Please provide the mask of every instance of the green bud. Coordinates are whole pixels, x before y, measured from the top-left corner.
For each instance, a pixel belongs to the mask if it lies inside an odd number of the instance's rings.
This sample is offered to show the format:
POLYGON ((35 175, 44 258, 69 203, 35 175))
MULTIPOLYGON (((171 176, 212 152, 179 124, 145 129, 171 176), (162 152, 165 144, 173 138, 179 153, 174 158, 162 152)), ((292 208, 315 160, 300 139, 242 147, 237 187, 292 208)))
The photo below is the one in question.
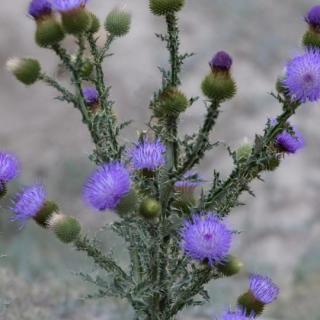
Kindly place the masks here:
POLYGON ((64 243, 70 243, 76 240, 78 237, 81 231, 81 226, 80 224, 75 218, 66 216, 62 214, 57 214, 53 216, 52 217, 49 222, 50 227, 53 231, 59 240, 63 242, 64 243))
POLYGON ((311 29, 304 34, 302 42, 304 47, 309 48, 320 48, 320 33, 317 32, 311 29))
POLYGON ((84 32, 88 31, 88 30, 91 26, 91 14, 83 8, 78 9, 62 13, 62 22, 64 30, 69 34, 78 35, 84 32))
POLYGON ((0 199, 4 197, 7 193, 7 187, 5 183, 1 181, 0 182, 0 199))
POLYGON ((279 166, 281 162, 278 156, 275 156, 270 158, 266 161, 265 166, 265 170, 269 171, 273 171, 277 169, 279 166))
POLYGON ((30 85, 34 83, 38 80, 40 74, 41 68, 41 67, 38 61, 34 59, 26 58, 13 58, 9 60, 8 60, 6 65, 8 70, 14 74, 17 79, 26 85, 30 85))
POLYGON ((130 13, 129 13, 124 10, 119 8, 114 8, 108 15, 105 21, 105 27, 106 31, 110 33, 112 36, 119 37, 126 35, 129 32, 131 23, 131 17, 130 13))
POLYGON ((93 70, 93 64, 89 59, 85 59, 82 63, 81 67, 80 72, 81 77, 87 78, 92 74, 93 70))
POLYGON ((201 87, 203 92, 205 96, 212 100, 219 102, 223 102, 223 101, 231 99, 235 95, 236 91, 236 85, 234 81, 228 73, 223 73, 221 72, 215 73, 212 72, 206 76, 202 83, 201 87))
POLYGON ((91 18, 91 24, 88 30, 88 32, 93 33, 95 33, 99 31, 100 27, 100 22, 96 15, 91 12, 89 12, 89 14, 91 18))
POLYGON ((58 207, 54 202, 50 201, 46 201, 44 205, 36 215, 34 218, 37 224, 45 228, 47 228, 49 224, 49 222, 54 213, 60 212, 58 207))
POLYGON ((155 111, 156 115, 159 116, 173 115, 177 115, 185 111, 189 105, 189 102, 186 96, 180 91, 175 88, 171 88, 164 91, 161 96, 159 105, 155 111))
POLYGON ((156 218, 160 215, 161 211, 161 206, 159 202, 153 199, 150 198, 144 199, 140 205, 140 209, 139 211, 142 216, 147 219, 151 219, 156 218))
POLYGON ((246 143, 242 145, 236 150, 236 160, 239 161, 246 161, 250 157, 252 153, 253 145, 249 143, 246 143))
POLYGON ((250 291, 249 291, 245 293, 238 298, 238 304, 245 309, 248 316, 253 312, 256 316, 258 316, 262 314, 265 306, 262 302, 258 301, 250 291))
POLYGON ((54 17, 49 17, 46 19, 38 20, 37 22, 37 26, 35 36, 35 40, 37 44, 41 47, 48 47, 57 43, 58 43, 63 40, 65 35, 61 25, 54 17))
POLYGON ((121 216, 125 216, 126 214, 135 210, 137 205, 137 195, 135 191, 134 190, 130 190, 128 194, 122 198, 120 202, 116 208, 117 213, 121 216))
POLYGON ((161 16, 180 11, 184 5, 185 4, 185 0, 149 0, 149 5, 151 12, 155 15, 161 16))
POLYGON ((219 264, 217 267, 220 272, 226 276, 230 277, 240 272, 240 271, 243 267, 243 263, 237 258, 231 255, 229 255, 224 263, 219 264))

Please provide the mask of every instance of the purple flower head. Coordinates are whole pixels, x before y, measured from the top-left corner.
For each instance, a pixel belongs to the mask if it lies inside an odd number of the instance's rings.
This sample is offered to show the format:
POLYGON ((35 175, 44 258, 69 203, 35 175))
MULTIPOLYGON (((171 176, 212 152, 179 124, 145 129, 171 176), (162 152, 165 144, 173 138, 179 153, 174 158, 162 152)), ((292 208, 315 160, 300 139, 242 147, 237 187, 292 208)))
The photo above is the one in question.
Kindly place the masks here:
POLYGON ((42 183, 38 183, 31 186, 28 186, 22 189, 16 196, 13 202, 13 206, 11 207, 11 211, 13 211, 15 215, 12 220, 16 221, 20 221, 24 222, 31 218, 35 217, 39 211, 45 203, 47 196, 47 192, 45 187, 42 183))
POLYGON ((255 318, 254 314, 253 313, 248 316, 247 314, 246 316, 246 310, 242 308, 239 307, 235 310, 229 310, 225 311, 222 315, 221 320, 254 320, 255 318))
POLYGON ((133 166, 137 170, 145 169, 153 171, 165 164, 165 153, 166 149, 159 139, 153 141, 149 141, 145 138, 144 140, 135 145, 135 147, 130 151, 130 155, 133 166))
POLYGON ((305 18, 305 21, 310 25, 315 28, 319 28, 320 26, 320 5, 315 5, 317 6, 313 6, 308 12, 305 18))
POLYGON ((29 6, 28 10, 29 16, 30 14, 33 18, 37 19, 43 16, 50 15, 52 12, 52 5, 50 1, 46 0, 32 0, 29 6))
POLYGON ((320 99, 320 51, 315 49, 307 51, 302 55, 296 57, 289 61, 286 68, 286 73, 285 78, 283 82, 284 86, 288 89, 289 94, 293 100, 299 102, 304 103, 308 101, 314 102, 320 99))
POLYGON ((94 208, 100 211, 108 209, 114 209, 118 205, 120 201, 129 191, 131 187, 131 182, 129 173, 122 163, 114 162, 116 163, 110 163, 99 166, 88 178, 86 182, 83 187, 83 197, 86 203, 87 203, 94 208))
POLYGON ((85 6, 88 0, 52 0, 54 9, 60 12, 66 12, 74 10, 81 8, 85 6))
POLYGON ((198 174, 190 171, 189 171, 185 173, 185 174, 182 178, 182 179, 176 182, 175 185, 175 189, 178 191, 185 193, 191 193, 199 186, 203 183, 199 178, 198 174))
POLYGON ((229 71, 231 67, 233 62, 231 56, 227 53, 223 51, 218 51, 220 52, 216 53, 209 63, 210 67, 211 67, 212 71, 229 71))
POLYGON ((91 106, 99 103, 99 95, 97 89, 93 87, 85 87, 83 90, 83 94, 87 105, 91 106))
POLYGON ((250 291, 256 299, 262 303, 267 304, 269 304, 276 300, 279 294, 279 289, 272 281, 269 277, 263 276, 256 274, 251 274, 249 278, 249 283, 250 291))
POLYGON ((19 173, 20 169, 20 164, 17 158, 17 157, 12 154, 4 152, 0 152, 0 182, 5 183, 6 183, 16 178, 19 173))
POLYGON ((294 130, 293 134, 287 131, 285 131, 277 135, 276 139, 276 143, 279 148, 284 151, 284 152, 293 154, 297 152, 298 150, 303 148, 305 144, 305 141, 301 133, 301 132, 294 128, 292 129, 294 130))
POLYGON ((232 236, 232 231, 228 229, 226 225, 212 212, 209 212, 204 215, 203 213, 193 215, 191 219, 186 220, 181 231, 181 237, 182 239, 181 246, 187 255, 193 259, 203 261, 207 260, 210 265, 223 261, 228 254, 231 246, 232 236))

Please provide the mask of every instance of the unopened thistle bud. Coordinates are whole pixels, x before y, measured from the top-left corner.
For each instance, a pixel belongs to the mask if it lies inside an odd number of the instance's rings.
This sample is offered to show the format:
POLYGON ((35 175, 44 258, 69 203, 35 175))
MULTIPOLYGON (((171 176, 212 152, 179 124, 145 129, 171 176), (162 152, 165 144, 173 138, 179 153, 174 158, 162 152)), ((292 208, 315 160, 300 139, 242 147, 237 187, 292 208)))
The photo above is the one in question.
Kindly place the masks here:
POLYGON ((74 35, 78 35, 89 30, 92 22, 91 20, 92 16, 85 8, 85 3, 86 5, 87 0, 53 0, 53 8, 57 11, 61 13, 63 27, 66 32, 74 35))
POLYGON ((184 5, 185 4, 185 0, 149 0, 149 5, 151 12, 155 15, 161 16, 180 11, 184 5))
POLYGON ((91 24, 88 30, 89 33, 95 33, 99 31, 100 27, 100 22, 97 16, 91 12, 89 12, 91 19, 91 24))
POLYGON ((86 78, 87 78, 92 74, 93 70, 93 64, 89 59, 85 59, 82 63, 80 70, 80 73, 81 77, 86 78))
POLYGON ((159 104, 155 110, 155 114, 160 117, 163 116, 176 116, 185 111, 189 105, 189 102, 187 98, 182 92, 175 88, 170 88, 166 90, 161 94, 159 104))
POLYGON ((229 277, 234 275, 240 272, 240 271, 243 267, 243 263, 237 258, 231 255, 229 255, 224 262, 220 263, 217 267, 220 272, 224 275, 229 277))
POLYGON ((66 216, 62 214, 54 214, 49 221, 49 226, 53 231, 59 240, 63 242, 64 243, 70 243, 76 240, 79 235, 81 231, 81 226, 80 224, 75 218, 66 216))
POLYGON ((270 278, 255 274, 251 274, 249 280, 249 291, 245 293, 238 298, 238 304, 245 309, 248 315, 254 312, 255 315, 261 315, 264 309, 265 305, 269 304, 276 300, 279 294, 279 288, 274 284, 270 278))
POLYGON ((40 74, 41 68, 39 63, 37 60, 29 58, 13 58, 9 60, 8 60, 6 65, 8 70, 14 74, 17 79, 26 85, 30 85, 34 83, 38 80, 40 74))
POLYGON ((249 143, 245 143, 239 147, 236 151, 236 160, 239 161, 244 161, 248 160, 252 153, 253 147, 253 145, 249 143))
POLYGON ((209 63, 212 72, 206 76, 202 83, 202 90, 205 96, 206 96, 211 100, 218 102, 221 102, 230 99, 235 95, 236 91, 236 85, 234 81, 231 76, 230 71, 232 64, 232 58, 226 52, 220 51, 215 55, 209 63))
POLYGON ((127 195, 124 196, 120 201, 115 210, 120 216, 124 216, 130 212, 132 212, 136 209, 137 203, 137 195, 135 191, 134 190, 130 190, 127 195))
POLYGON ((125 35, 129 32, 131 23, 131 14, 123 9, 121 8, 114 8, 107 16, 105 22, 105 27, 106 31, 110 33, 112 36, 117 37, 121 37, 125 35))
POLYGON ((156 200, 149 198, 148 198, 144 200, 143 201, 140 205, 140 209, 139 211, 142 216, 147 219, 152 219, 156 218, 160 215, 161 211, 161 207, 160 203, 156 200))

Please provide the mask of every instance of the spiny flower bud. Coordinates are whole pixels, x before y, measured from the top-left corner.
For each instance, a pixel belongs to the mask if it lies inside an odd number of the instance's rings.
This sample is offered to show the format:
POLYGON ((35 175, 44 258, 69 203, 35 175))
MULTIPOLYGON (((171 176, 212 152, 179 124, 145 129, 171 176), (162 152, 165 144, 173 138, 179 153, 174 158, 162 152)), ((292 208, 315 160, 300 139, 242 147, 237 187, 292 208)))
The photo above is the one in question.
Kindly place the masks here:
POLYGON ((83 93, 85 101, 90 110, 95 113, 96 112, 100 109, 99 94, 95 87, 86 87, 83 89, 83 93))
POLYGON ((41 47, 48 47, 60 42, 63 40, 65 35, 61 25, 53 16, 50 16, 45 19, 37 20, 37 25, 35 35, 35 40, 37 44, 41 47))
POLYGON ((81 226, 80 224, 75 218, 66 216, 62 214, 54 214, 49 221, 49 226, 53 231, 54 232, 58 239, 64 243, 70 243, 76 240, 79 235, 81 231, 81 226))
POLYGON ((82 63, 80 70, 80 73, 81 77, 87 78, 92 74, 93 70, 93 64, 89 59, 85 59, 82 63))
POLYGON ((99 31, 100 27, 100 22, 98 18, 94 13, 90 12, 89 13, 89 14, 91 18, 91 24, 88 30, 89 33, 95 33, 99 31))
POLYGON ((250 157, 252 153, 253 145, 249 143, 245 143, 239 147, 236 151, 236 160, 239 161, 245 161, 250 157))
POLYGON ((106 31, 110 33, 112 36, 119 37, 126 35, 129 32, 131 23, 131 17, 130 13, 121 8, 114 8, 107 16, 105 22, 105 27, 106 31))
POLYGON ((230 70, 232 65, 232 59, 225 51, 220 51, 215 55, 209 63, 212 72, 206 76, 201 85, 204 95, 208 97, 209 99, 217 102, 221 102, 230 99, 235 95, 236 91, 236 85, 230 74, 230 70))
POLYGON ((185 4, 185 0, 149 0, 149 5, 151 12, 155 15, 161 16, 180 11, 184 5, 185 4))
POLYGON ((41 68, 39 63, 37 60, 29 58, 13 58, 9 60, 8 60, 6 65, 8 70, 14 74, 17 79, 26 85, 30 85, 34 83, 38 80, 40 74, 41 68))
POLYGON ((240 271, 243 267, 243 263, 237 258, 231 255, 229 255, 224 262, 223 262, 217 266, 218 270, 223 274, 226 276, 232 276, 240 272, 240 271))
POLYGON ((320 33, 315 31, 311 29, 311 30, 306 31, 303 37, 302 42, 303 46, 306 48, 320 48, 320 33))
POLYGON ((166 90, 161 94, 160 101, 159 105, 155 111, 156 115, 159 116, 165 116, 167 115, 172 116, 177 115, 185 111, 189 105, 189 102, 187 98, 182 92, 175 88, 170 88, 166 90))
POLYGON ((87 0, 53 0, 53 8, 57 11, 61 13, 62 21, 63 26, 66 32, 70 34, 77 35, 89 30, 92 22, 91 19, 91 15, 85 8, 87 0))
POLYGON ((161 211, 161 207, 160 203, 156 200, 155 199, 147 198, 148 199, 144 199, 140 205, 140 209, 139 211, 142 216, 147 219, 151 219, 156 218, 160 215, 161 211))
POLYGON ((132 212, 136 209, 137 203, 137 195, 135 191, 134 190, 130 190, 128 194, 123 197, 120 201, 115 210, 120 216, 124 216, 130 212, 132 212))

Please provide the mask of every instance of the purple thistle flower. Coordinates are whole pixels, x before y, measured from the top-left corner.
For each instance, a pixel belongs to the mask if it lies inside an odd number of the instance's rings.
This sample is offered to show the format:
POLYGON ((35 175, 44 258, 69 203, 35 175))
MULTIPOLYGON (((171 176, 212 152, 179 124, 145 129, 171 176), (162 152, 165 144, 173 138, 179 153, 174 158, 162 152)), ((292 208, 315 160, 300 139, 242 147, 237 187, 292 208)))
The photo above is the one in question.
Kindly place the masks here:
POLYGON ((246 314, 246 310, 243 308, 238 307, 236 310, 229 310, 225 311, 222 315, 221 320, 254 320, 255 318, 254 314, 252 312, 249 316, 246 314))
POLYGON ((218 51, 220 52, 216 53, 209 63, 210 67, 211 67, 212 71, 229 71, 231 67, 233 62, 231 56, 227 53, 224 51, 218 51))
POLYGON ((317 6, 313 6, 308 12, 305 18, 305 21, 310 25, 315 28, 319 28, 320 26, 320 5, 315 5, 317 6))
POLYGON ((29 16, 30 14, 33 18, 37 19, 41 17, 46 15, 50 15, 52 12, 52 5, 50 1, 46 0, 32 0, 29 6, 28 10, 29 16))
POLYGON ((13 202, 13 206, 9 209, 14 212, 15 215, 12 220, 15 221, 20 221, 24 222, 31 218, 35 217, 39 211, 45 203, 47 197, 47 193, 46 189, 44 185, 40 183, 34 185, 23 188, 16 196, 13 202))
POLYGON ((190 193, 194 192, 195 189, 203 183, 199 178, 198 174, 190 171, 189 171, 185 173, 181 180, 177 181, 175 184, 175 189, 180 192, 186 193, 190 193))
POLYGON ((92 106, 99 103, 99 94, 95 87, 85 87, 83 90, 83 94, 87 105, 92 106))
POLYGON ((231 246, 232 236, 232 231, 227 228, 227 226, 213 213, 209 212, 204 215, 203 214, 196 214, 192 216, 191 220, 186 220, 181 231, 181 236, 182 240, 181 245, 187 255, 193 259, 203 261, 207 259, 210 265, 223 261, 228 254, 231 246))
POLYGON ((315 49, 307 51, 302 55, 296 57, 289 61, 286 68, 286 73, 285 78, 283 82, 284 86, 288 89, 289 94, 293 100, 299 102, 304 103, 308 101, 314 102, 320 99, 320 51, 315 49))
POLYGON ((85 6, 88 0, 52 0, 54 9, 60 12, 66 12, 74 10, 81 8, 85 6))
POLYGON ((263 276, 256 274, 251 274, 249 278, 249 285, 250 291, 256 299, 262 303, 267 304, 269 304, 276 300, 279 294, 279 289, 272 281, 269 277, 263 276))
POLYGON ((293 154, 297 152, 298 150, 303 148, 305 145, 305 141, 301 133, 301 132, 294 128, 292 129, 294 130, 293 134, 287 131, 285 131, 277 135, 276 139, 276 143, 279 148, 284 151, 284 152, 293 154))
POLYGON ((115 163, 110 163, 99 166, 88 178, 83 188, 83 197, 86 203, 87 203, 94 208, 100 211, 108 209, 115 209, 118 204, 123 197, 128 193, 131 187, 131 183, 130 176, 128 171, 123 164, 117 162, 115 163))
POLYGON ((153 171, 165 164, 165 155, 166 149, 159 139, 155 140, 156 141, 150 142, 145 139, 137 144, 130 152, 131 161, 132 161, 134 168, 138 170, 145 169, 153 171))
POLYGON ((20 164, 16 156, 12 154, 4 152, 0 152, 0 182, 5 183, 6 183, 16 178, 19 173, 20 169, 20 164))

